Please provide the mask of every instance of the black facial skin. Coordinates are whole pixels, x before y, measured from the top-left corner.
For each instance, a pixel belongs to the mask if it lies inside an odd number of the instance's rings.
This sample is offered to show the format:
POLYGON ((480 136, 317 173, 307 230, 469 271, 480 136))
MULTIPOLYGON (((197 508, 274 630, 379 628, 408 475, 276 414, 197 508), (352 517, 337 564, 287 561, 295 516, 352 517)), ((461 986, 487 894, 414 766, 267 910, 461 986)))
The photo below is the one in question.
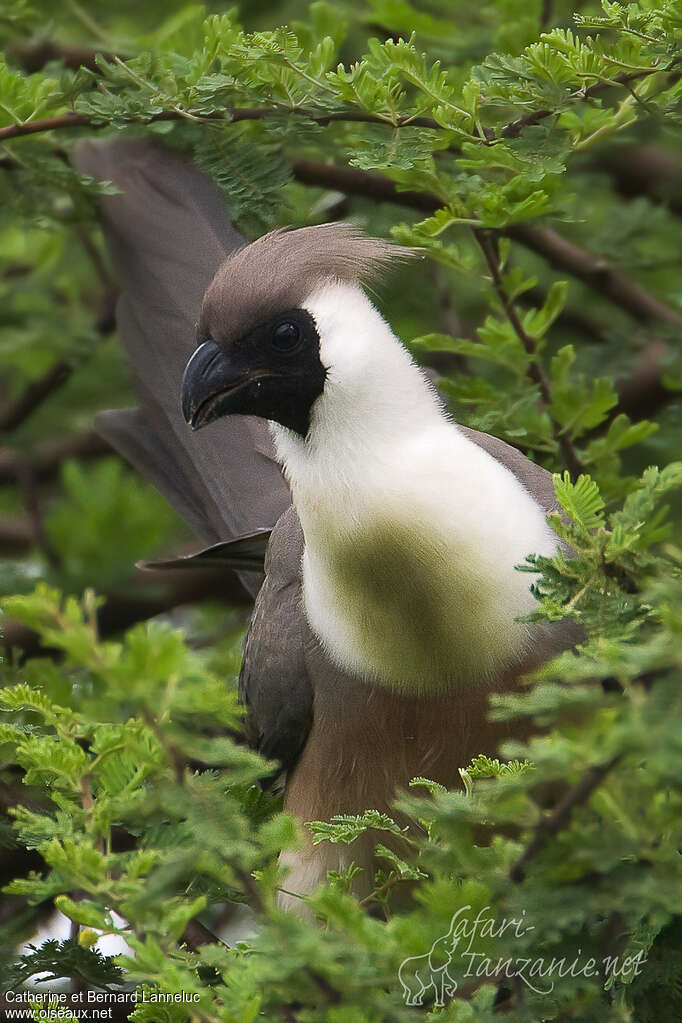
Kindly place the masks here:
POLYGON ((307 311, 293 308, 255 327, 248 335, 223 347, 210 338, 199 346, 186 366, 182 388, 182 409, 185 420, 195 430, 229 413, 252 415, 275 421, 305 437, 309 429, 312 404, 322 392, 327 371, 320 361, 319 336, 313 319, 307 311))

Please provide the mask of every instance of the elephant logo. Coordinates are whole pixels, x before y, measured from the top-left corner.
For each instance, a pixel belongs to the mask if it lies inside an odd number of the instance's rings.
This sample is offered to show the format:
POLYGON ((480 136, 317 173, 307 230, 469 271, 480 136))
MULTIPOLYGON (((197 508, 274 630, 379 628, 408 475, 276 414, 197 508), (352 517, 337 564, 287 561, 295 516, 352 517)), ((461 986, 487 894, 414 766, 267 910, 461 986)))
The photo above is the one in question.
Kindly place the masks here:
POLYGON ((455 933, 455 928, 458 912, 452 918, 448 932, 435 940, 427 953, 409 957, 403 960, 398 971, 398 977, 402 986, 406 1006, 419 1006, 423 1005, 425 995, 432 989, 435 997, 434 1007, 445 1007, 445 998, 451 999, 456 992, 457 982, 449 975, 448 970, 460 939, 455 933))

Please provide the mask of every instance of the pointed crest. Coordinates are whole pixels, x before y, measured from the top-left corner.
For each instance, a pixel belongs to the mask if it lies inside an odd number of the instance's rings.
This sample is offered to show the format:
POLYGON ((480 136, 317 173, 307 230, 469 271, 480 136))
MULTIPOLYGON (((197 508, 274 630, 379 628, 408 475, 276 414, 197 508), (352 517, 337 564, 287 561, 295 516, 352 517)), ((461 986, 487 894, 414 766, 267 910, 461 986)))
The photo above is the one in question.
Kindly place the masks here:
POLYGON ((231 254, 220 267, 204 296, 199 329, 200 340, 211 336, 217 343, 230 343, 247 333, 252 327, 282 311, 298 308, 320 283, 326 280, 339 280, 347 283, 366 284, 378 279, 393 264, 410 258, 415 252, 381 239, 368 237, 351 225, 344 223, 331 223, 292 230, 284 229, 275 230, 231 254))

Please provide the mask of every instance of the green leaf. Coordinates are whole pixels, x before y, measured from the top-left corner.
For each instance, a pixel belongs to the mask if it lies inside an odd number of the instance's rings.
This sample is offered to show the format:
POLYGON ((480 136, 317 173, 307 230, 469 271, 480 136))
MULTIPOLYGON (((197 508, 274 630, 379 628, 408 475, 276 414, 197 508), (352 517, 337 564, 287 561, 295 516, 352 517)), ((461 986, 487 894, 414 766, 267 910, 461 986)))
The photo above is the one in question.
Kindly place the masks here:
POLYGON ((55 905, 61 912, 75 923, 97 929, 106 929, 109 925, 103 913, 92 903, 85 900, 75 902, 64 894, 55 898, 55 905))
POLYGON ((554 486, 557 499, 569 518, 585 532, 597 528, 603 524, 604 518, 604 502, 600 494, 598 484, 587 475, 580 475, 576 483, 572 483, 568 472, 564 472, 563 477, 558 474, 554 474, 554 486))
POLYGON ((335 843, 349 844, 365 833, 370 830, 388 831, 396 835, 401 835, 404 830, 389 816, 376 810, 368 810, 360 815, 334 815, 329 822, 314 821, 306 824, 313 836, 313 844, 317 845, 322 841, 329 841, 335 843))

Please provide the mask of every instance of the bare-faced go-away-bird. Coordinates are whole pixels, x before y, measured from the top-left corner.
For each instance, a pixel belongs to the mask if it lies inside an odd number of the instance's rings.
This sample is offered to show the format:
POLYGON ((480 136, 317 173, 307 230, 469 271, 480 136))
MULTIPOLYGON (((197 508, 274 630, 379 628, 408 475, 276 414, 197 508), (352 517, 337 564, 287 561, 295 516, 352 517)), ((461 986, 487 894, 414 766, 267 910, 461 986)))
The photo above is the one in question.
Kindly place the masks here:
MULTIPOLYGON (((520 676, 577 641, 572 624, 518 621, 536 607, 528 573, 515 570, 528 554, 553 555, 559 542, 545 519, 556 503, 551 475, 506 443, 455 424, 433 386, 362 289, 402 254, 401 248, 338 223, 270 233, 247 245, 233 227, 217 187, 181 156, 140 140, 81 143, 76 162, 83 173, 113 182, 119 192, 100 201, 105 235, 122 290, 117 317, 141 408, 104 413, 97 426, 115 447, 159 488, 206 544, 218 544, 227 571, 235 570, 256 599, 239 679, 251 744, 286 769, 285 808, 303 822, 391 807, 396 791, 420 775, 456 787, 460 768, 479 752, 493 752, 504 733, 487 719, 489 694, 514 686, 520 676)), ((311 893, 331 869, 343 870, 352 859, 364 868, 364 884, 371 885, 373 837, 366 835, 350 847, 326 842, 284 855, 288 891, 311 893)))

